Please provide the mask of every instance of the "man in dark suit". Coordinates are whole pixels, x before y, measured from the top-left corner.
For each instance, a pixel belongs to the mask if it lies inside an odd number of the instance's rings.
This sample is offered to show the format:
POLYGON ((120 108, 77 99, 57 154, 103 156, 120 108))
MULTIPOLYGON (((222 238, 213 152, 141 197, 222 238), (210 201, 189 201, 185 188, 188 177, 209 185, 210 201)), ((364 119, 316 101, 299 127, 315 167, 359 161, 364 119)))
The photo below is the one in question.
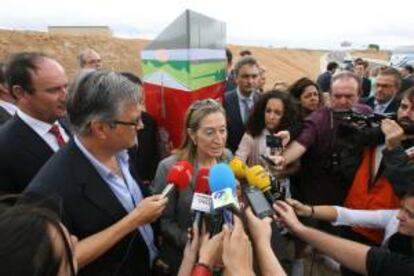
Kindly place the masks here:
POLYGON ((257 60, 251 56, 247 56, 240 59, 236 64, 234 68, 234 72, 236 77, 237 88, 225 94, 224 99, 224 106, 226 113, 227 126, 228 130, 227 147, 234 153, 237 149, 245 131, 245 127, 250 111, 253 107, 254 103, 258 100, 259 96, 256 90, 258 77, 259 77, 259 66, 257 60))
POLYGON ((334 74, 338 67, 338 63, 332 61, 327 64, 327 66, 326 71, 318 76, 317 81, 317 83, 319 87, 322 92, 328 92, 330 91, 331 79, 333 74, 334 74))
POLYGON ((52 197, 45 202, 49 207, 62 211, 62 221, 69 231, 80 238, 76 255, 80 270, 78 275, 151 275, 151 267, 158 253, 157 248, 154 243, 155 236, 151 223, 159 217, 166 206, 167 200, 159 195, 146 197, 148 193, 138 180, 131 164, 126 150, 137 143, 137 130, 143 127, 141 119, 140 92, 137 86, 118 73, 106 71, 93 71, 76 80, 71 89, 67 107, 70 121, 75 134, 74 138, 60 151, 49 160, 28 186, 25 192, 29 198, 52 197))
POLYGON ((397 111, 399 106, 400 100, 397 94, 400 89, 401 83, 401 76, 398 70, 388 67, 381 71, 377 77, 375 85, 375 93, 373 97, 368 98, 365 103, 371 107, 375 113, 385 114, 383 113, 393 113, 397 111))
POLYGON ((406 64, 400 70, 400 71, 402 78, 401 88, 399 92, 399 94, 414 86, 414 69, 412 65, 406 64))
POLYGON ((56 61, 41 53, 19 53, 12 57, 6 68, 6 77, 11 94, 15 98, 19 109, 14 117, 4 124, 0 129, 0 193, 21 193, 33 177, 54 152, 58 151, 63 144, 69 140, 69 131, 62 126, 58 119, 66 115, 67 78, 63 67, 56 61))
POLYGON ((5 75, 4 72, 4 64, 0 62, 0 125, 4 124, 7 120, 11 119, 12 116, 16 113, 17 109, 16 105, 15 104, 15 100, 10 94, 7 88, 5 75))

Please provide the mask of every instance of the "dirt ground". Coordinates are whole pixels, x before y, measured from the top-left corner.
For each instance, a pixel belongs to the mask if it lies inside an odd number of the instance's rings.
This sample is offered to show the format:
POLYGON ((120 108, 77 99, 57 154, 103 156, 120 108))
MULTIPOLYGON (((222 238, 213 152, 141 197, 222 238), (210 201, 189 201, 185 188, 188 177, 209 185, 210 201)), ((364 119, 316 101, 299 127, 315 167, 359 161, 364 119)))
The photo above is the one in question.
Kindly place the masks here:
MULTIPOLYGON (((102 56, 105 68, 120 71, 129 71, 141 74, 140 57, 140 53, 149 42, 148 40, 136 39, 123 39, 111 37, 97 36, 84 36, 49 34, 44 32, 0 30, 0 60, 4 60, 9 54, 21 51, 43 51, 56 58, 62 63, 70 77, 74 76, 78 70, 77 57, 78 53, 84 48, 91 47, 97 50, 102 56)), ((251 50, 268 72, 266 88, 272 88, 275 82, 284 82, 288 84, 301 77, 305 76, 315 79, 320 72, 319 65, 321 56, 327 51, 299 49, 276 49, 250 46, 228 45, 233 53, 235 62, 241 49, 247 49, 251 50)), ((388 59, 389 53, 383 52, 358 51, 357 56, 384 59, 388 59)))

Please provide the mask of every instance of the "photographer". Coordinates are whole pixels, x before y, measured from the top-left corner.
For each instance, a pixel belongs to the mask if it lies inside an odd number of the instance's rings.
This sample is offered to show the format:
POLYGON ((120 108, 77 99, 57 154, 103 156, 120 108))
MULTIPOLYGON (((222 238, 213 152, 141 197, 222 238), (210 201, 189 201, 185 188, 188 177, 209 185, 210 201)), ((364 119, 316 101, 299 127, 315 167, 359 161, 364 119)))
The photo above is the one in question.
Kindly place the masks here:
POLYGON ((389 179, 393 186, 395 192, 399 194, 403 193, 406 189, 414 186, 414 137, 413 133, 414 123, 414 88, 410 88, 404 93, 398 112, 398 124, 391 120, 384 120, 381 127, 387 138, 386 143, 386 148, 383 152, 385 166, 389 169, 383 174, 389 179))
MULTIPOLYGON (((407 136, 404 132, 404 128, 414 125, 414 115, 411 110, 410 92, 414 96, 414 92, 407 91, 404 95, 403 102, 397 113, 397 122, 387 118, 381 121, 381 129, 385 136, 385 144, 373 146, 364 146, 362 156, 353 178, 351 186, 344 202, 344 206, 351 209, 377 210, 382 209, 397 209, 400 205, 400 200, 397 196, 393 187, 393 183, 401 193, 407 188, 400 181, 391 182, 387 175, 398 175, 401 171, 395 166, 389 166, 389 162, 395 162, 395 157, 388 151, 403 151, 406 146, 410 144, 407 136), (388 148, 383 152, 385 145, 388 148)), ((383 231, 359 227, 344 227, 342 230, 342 237, 363 243, 369 245, 379 245, 383 239, 384 234, 383 231)), ((342 275, 356 275, 355 273, 343 268, 342 275)), ((376 131, 368 127, 372 131, 376 131)), ((364 145, 360 143, 358 146, 364 145)))

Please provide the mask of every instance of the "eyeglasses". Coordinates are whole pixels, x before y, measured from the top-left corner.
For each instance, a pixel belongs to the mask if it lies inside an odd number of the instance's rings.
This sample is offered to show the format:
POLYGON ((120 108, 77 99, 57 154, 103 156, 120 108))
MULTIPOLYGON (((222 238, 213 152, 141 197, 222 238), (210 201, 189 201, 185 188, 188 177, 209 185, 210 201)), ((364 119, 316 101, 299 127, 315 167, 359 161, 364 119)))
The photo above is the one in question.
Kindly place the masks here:
POLYGON ((134 126, 136 128, 142 124, 142 121, 140 117, 139 119, 138 119, 134 122, 129 122, 117 120, 113 121, 112 124, 117 125, 134 126))

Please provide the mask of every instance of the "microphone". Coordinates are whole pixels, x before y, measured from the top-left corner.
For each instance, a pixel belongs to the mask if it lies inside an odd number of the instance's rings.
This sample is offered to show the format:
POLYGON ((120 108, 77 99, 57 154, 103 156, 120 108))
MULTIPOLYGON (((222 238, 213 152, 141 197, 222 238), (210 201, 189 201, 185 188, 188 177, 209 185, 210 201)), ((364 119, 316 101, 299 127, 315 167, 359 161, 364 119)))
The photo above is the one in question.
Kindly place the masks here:
POLYGON ((276 199, 273 194, 271 190, 272 187, 270 178, 268 174, 265 170, 261 165, 255 165, 247 170, 246 173, 246 177, 248 182, 250 186, 252 186, 256 187, 262 191, 266 198, 270 203, 273 203, 276 199))
POLYGON ((167 197, 171 192, 175 187, 179 190, 185 190, 188 186, 192 178, 193 171, 193 167, 192 166, 188 161, 182 160, 176 163, 169 171, 166 179, 168 184, 166 186, 161 193, 162 197, 167 197))
POLYGON ((240 159, 236 157, 237 158, 233 158, 229 163, 229 166, 238 180, 245 179, 246 175, 247 165, 240 159))
POLYGON ((270 204, 274 203, 274 198, 271 189, 270 180, 269 176, 262 166, 256 165, 247 170, 246 175, 250 187, 244 190, 244 195, 256 216, 262 218, 273 215, 273 210, 270 204))
POLYGON ((201 218, 202 220, 203 213, 210 213, 212 204, 211 193, 210 188, 208 184, 209 169, 205 168, 200 169, 196 178, 195 188, 192 201, 191 207, 191 211, 195 213, 193 220, 193 226, 197 225, 200 226, 201 218))
POLYGON ((221 163, 217 164, 210 169, 209 180, 209 185, 212 192, 212 201, 214 210, 223 210, 222 214, 224 219, 226 223, 232 224, 232 219, 231 215, 228 210, 239 216, 239 205, 236 196, 235 197, 237 183, 234 175, 228 164, 221 163))

